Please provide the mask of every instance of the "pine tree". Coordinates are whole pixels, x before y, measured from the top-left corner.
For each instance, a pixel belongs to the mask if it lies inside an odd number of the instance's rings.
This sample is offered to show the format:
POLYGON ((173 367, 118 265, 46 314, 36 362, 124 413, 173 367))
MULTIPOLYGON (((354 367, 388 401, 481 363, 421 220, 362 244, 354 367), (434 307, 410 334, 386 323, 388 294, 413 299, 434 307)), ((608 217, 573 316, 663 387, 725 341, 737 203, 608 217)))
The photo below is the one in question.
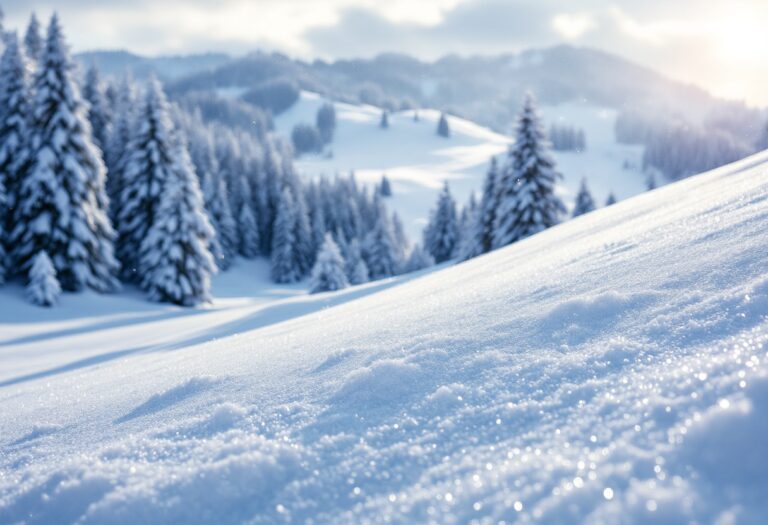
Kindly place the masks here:
POLYGON ((379 127, 382 129, 388 129, 389 127, 389 115, 388 111, 384 110, 385 111, 382 111, 380 123, 379 127))
POLYGON ((611 191, 608 196, 606 202, 605 206, 610 206, 616 203, 618 201, 617 200, 613 192, 611 191))
POLYGON ((34 256, 29 270, 28 281, 26 292, 27 296, 32 303, 41 306, 49 307, 57 303, 61 292, 61 287, 56 276, 56 271, 46 251, 42 250, 34 256))
POLYGON ((193 306, 210 300, 210 277, 217 271, 214 259, 209 249, 214 232, 205 212, 202 195, 184 141, 178 140, 171 154, 173 161, 170 171, 164 181, 151 226, 141 243, 138 257, 141 279, 141 286, 152 300, 172 303, 183 306, 193 306))
POLYGON ((438 123, 437 130, 437 135, 441 137, 448 138, 451 136, 450 126, 445 111, 440 116, 438 123))
POLYGON ((587 186, 586 178, 583 178, 581 184, 579 191, 576 197, 576 200, 572 215, 574 218, 587 213, 594 211, 596 208, 594 200, 587 186))
POLYGON ((310 284, 310 293, 315 293, 340 290, 349 286, 349 282, 345 273, 344 264, 344 260, 341 255, 338 247, 330 234, 326 234, 323 244, 316 258, 315 264, 312 270, 310 284))
POLYGON ((70 58, 56 14, 51 20, 34 85, 35 98, 32 113, 32 133, 33 161, 29 172, 21 183, 15 208, 15 224, 11 239, 15 267, 23 271, 28 270, 35 255, 43 249, 48 252, 64 290, 79 290, 87 287, 100 291, 113 290, 118 286, 114 274, 118 266, 113 254, 113 231, 107 216, 108 201, 105 190, 105 169, 99 150, 94 146, 86 107, 74 78, 74 65, 70 58))
POLYGON ((224 270, 229 268, 237 252, 238 246, 238 234, 237 225, 233 217, 229 202, 226 183, 219 175, 217 168, 217 163, 212 145, 208 142, 210 148, 208 152, 210 165, 203 178, 203 192, 205 203, 205 208, 216 233, 216 238, 218 246, 217 261, 217 266, 224 270))
POLYGON ((129 77, 125 77, 115 89, 116 93, 116 101, 113 107, 114 114, 110 134, 104 154, 107 170, 107 191, 110 201, 110 216, 113 223, 117 223, 117 212, 122 207, 120 203, 124 186, 125 170, 128 156, 131 154, 130 143, 136 125, 135 116, 136 95, 133 82, 129 77))
POLYGON ((274 225, 271 255, 271 277, 277 283, 291 283, 299 281, 304 274, 296 237, 297 219, 295 200, 289 188, 284 188, 274 225))
POLYGON ((437 263, 442 263, 453 257, 459 241, 459 228, 455 202, 451 195, 447 181, 438 198, 437 205, 433 211, 428 225, 424 232, 424 246, 437 263))
POLYGON ((379 186, 379 191, 382 197, 392 197, 392 190, 390 181, 386 175, 383 175, 379 186))
POLYGON ((435 261, 434 259, 420 244, 416 244, 413 249, 405 266, 406 273, 418 271, 435 265, 435 261))
POLYGON ((132 136, 125 153, 121 186, 116 209, 116 220, 119 237, 117 254, 123 266, 123 275, 126 280, 133 281, 141 277, 138 255, 141 244, 154 224, 156 214, 163 191, 177 161, 174 156, 175 140, 169 106, 160 84, 156 79, 152 79, 149 84, 137 117, 132 136))
POLYGON ((236 217, 237 227, 239 231, 239 239, 238 252, 244 257, 248 259, 256 258, 260 251, 260 243, 258 222, 252 206, 252 198, 250 186, 245 176, 241 175, 239 178, 238 192, 239 198, 239 207, 236 217))
POLYGON ((515 143, 510 149, 506 165, 502 171, 497 186, 497 197, 499 202, 494 223, 494 248, 502 247, 537 233, 558 223, 562 214, 566 211, 561 201, 555 194, 555 184, 562 176, 556 171, 554 162, 550 153, 533 97, 529 93, 526 97, 517 122, 515 143))
POLYGON ((376 210, 376 218, 373 226, 364 239, 363 247, 363 256, 369 271, 371 281, 395 275, 400 263, 397 253, 397 245, 386 210, 377 196, 374 206, 376 210))
POLYGON ((16 35, 12 33, 7 39, 6 48, 0 60, 0 105, 2 109, 0 120, 0 184, 2 191, 0 206, 0 257, 0 274, 10 267, 9 255, 5 248, 10 246, 9 238, 13 228, 12 212, 15 208, 21 182, 30 168, 31 162, 29 116, 29 106, 30 88, 25 66, 16 35))
POLYGON ((41 34, 40 25, 35 13, 33 12, 30 18, 24 38, 24 42, 26 54, 27 57, 34 62, 40 59, 44 45, 44 44, 41 34))
POLYGON ((498 197, 497 186, 499 178, 499 170, 497 160, 493 157, 484 181, 483 192, 479 206, 478 218, 476 224, 475 237, 472 249, 468 249, 465 255, 468 258, 483 254, 491 251, 493 247, 493 236, 496 214, 498 206, 498 197))
POLYGON ((83 97, 90 104, 89 113, 89 117, 93 132, 94 139, 96 144, 102 151, 106 150, 110 134, 111 123, 112 119, 105 93, 97 68, 93 66, 88 69, 83 87, 83 97))
POLYGON ((345 271, 351 285, 355 285, 364 284, 370 280, 369 270, 363 258, 360 243, 356 237, 349 243, 345 266, 345 271))

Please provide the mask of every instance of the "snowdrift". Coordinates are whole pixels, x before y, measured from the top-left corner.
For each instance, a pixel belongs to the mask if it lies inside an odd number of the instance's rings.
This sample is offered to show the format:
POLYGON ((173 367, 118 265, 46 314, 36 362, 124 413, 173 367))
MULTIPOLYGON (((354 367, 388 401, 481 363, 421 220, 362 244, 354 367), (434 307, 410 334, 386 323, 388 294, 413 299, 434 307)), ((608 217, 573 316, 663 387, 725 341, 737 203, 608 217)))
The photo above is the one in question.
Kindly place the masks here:
MULTIPOLYGON (((768 290, 766 221, 768 217, 768 157, 766 153, 589 214, 497 252, 402 283, 336 306, 228 336, 219 330, 181 345, 151 345, 140 351, 38 376, 10 377, 0 385, 0 523, 426 523, 763 523, 768 513, 768 353, 768 290)), ((0 348, 9 369, 25 369, 24 340, 0 348)), ((103 334, 88 345, 86 324, 78 350, 98 356, 103 334)), ((53 328, 36 336, 55 347, 66 334, 53 328)), ((133 330, 163 330, 163 324, 143 326, 138 318, 133 330)))

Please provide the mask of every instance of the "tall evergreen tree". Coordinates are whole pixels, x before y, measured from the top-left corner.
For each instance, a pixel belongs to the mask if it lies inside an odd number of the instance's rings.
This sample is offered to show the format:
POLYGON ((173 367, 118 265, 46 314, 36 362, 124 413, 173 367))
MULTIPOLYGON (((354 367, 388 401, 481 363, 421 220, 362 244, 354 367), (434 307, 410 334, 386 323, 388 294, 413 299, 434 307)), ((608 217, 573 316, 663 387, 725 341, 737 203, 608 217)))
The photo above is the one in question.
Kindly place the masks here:
POLYGON ((15 208, 15 225, 11 241, 14 248, 14 266, 22 271, 27 271, 34 256, 42 250, 47 250, 64 290, 79 290, 86 287, 101 291, 113 290, 117 285, 114 274, 118 266, 113 254, 113 231, 107 215, 108 202, 105 190, 105 168, 98 148, 94 145, 87 115, 87 105, 82 99, 74 75, 74 65, 69 56, 57 15, 53 14, 34 84, 35 97, 32 112, 32 133, 33 161, 29 172, 21 183, 15 208))
POLYGON ((582 179, 580 188, 576 198, 575 204, 572 216, 577 217, 595 210, 596 208, 594 200, 587 186, 586 178, 582 179))
POLYGON ((110 130, 112 118, 108 102, 105 93, 104 87, 101 81, 98 69, 94 65, 88 69, 83 87, 83 95, 85 99, 89 104, 89 116, 96 144, 102 151, 106 151, 110 134, 110 130))
POLYGON ((442 263, 453 257, 458 245, 459 237, 459 228, 455 202, 452 196, 447 181, 439 196, 436 207, 432 212, 430 221, 424 232, 424 246, 437 263, 442 263))
POLYGON ((176 138, 170 116, 169 106, 159 81, 151 79, 137 116, 132 136, 125 153, 123 173, 116 211, 116 220, 119 234, 117 254, 123 266, 123 275, 126 280, 135 281, 140 277, 139 249, 148 232, 152 228, 163 191, 177 161, 174 155, 176 138))
POLYGON ((61 292, 61 288, 56 276, 56 271, 46 251, 43 250, 34 256, 29 271, 26 293, 30 301, 34 304, 47 307, 52 306, 57 302, 61 292))
POLYGON ((529 94, 525 98, 522 110, 518 118, 515 143, 510 149, 506 165, 502 171, 497 185, 498 205, 494 225, 494 247, 498 248, 535 234, 558 223, 562 214, 566 211, 562 202, 555 194, 555 186, 561 176, 556 170, 554 161, 551 156, 533 96, 529 94))
POLYGON ((212 142, 209 137, 205 144, 206 150, 204 154, 207 158, 207 165, 203 174, 203 193, 207 212, 216 233, 216 242, 218 246, 218 253, 214 253, 217 257, 217 266, 222 269, 228 269, 237 253, 239 240, 237 226, 233 217, 228 198, 228 190, 225 182, 218 172, 218 165, 212 142))
POLYGON ((210 278, 216 271, 215 261, 209 249, 215 233, 205 212, 202 195, 184 141, 177 140, 171 153, 173 163, 162 185, 162 190, 153 215, 152 225, 141 243, 138 256, 142 287, 152 300, 172 303, 184 306, 193 306, 210 300, 210 278))
POLYGON ((326 234, 323 244, 316 258, 316 261, 311 273, 310 284, 310 293, 317 293, 331 291, 335 291, 347 288, 350 284, 345 273, 344 262, 338 247, 330 234, 326 234))
POLYGON ((130 146, 136 124, 135 118, 137 97, 132 79, 128 77, 124 77, 115 89, 116 95, 116 100, 113 106, 113 118, 110 135, 108 139, 104 156, 107 167, 107 190, 110 201, 110 216, 115 224, 116 222, 124 185, 126 163, 131 151, 130 146))
POLYGON ((0 273, 4 275, 4 271, 11 268, 6 248, 10 247, 9 237, 13 228, 12 210, 15 209, 21 182, 30 168, 32 157, 31 153, 30 130, 28 119, 30 110, 29 105, 30 90, 27 73, 16 35, 12 33, 7 39, 6 48, 0 60, 0 183, 1 190, 0 201, 0 273))
POLYGON ((369 271, 371 281, 391 276, 396 274, 400 264, 397 245, 389 218, 385 208, 378 195, 374 205, 376 218, 372 228, 367 234, 363 243, 363 256, 369 271))
POLYGON ((442 112, 439 119, 437 127, 437 135, 441 137, 449 138, 451 134, 450 128, 447 116, 445 112, 442 112))
POLYGON ((30 18, 24 38, 24 42, 26 55, 32 61, 36 62, 40 59, 44 45, 39 22, 35 13, 33 12, 30 18))
POLYGON ((480 204, 479 219, 477 224, 478 228, 476 235, 479 239, 480 253, 486 253, 492 250, 493 246, 493 233, 497 209, 499 204, 497 186, 499 179, 499 169, 497 161, 494 156, 491 160, 491 164, 485 178, 483 189, 483 193, 480 204))
POLYGON ((297 217, 295 201, 289 188, 284 188, 274 225, 271 255, 271 275, 274 282, 281 283, 291 283, 299 281, 304 275, 301 258, 296 237, 297 223, 297 217))
POLYGON ((256 257, 259 253, 260 242, 259 233, 259 228, 256 216, 253 210, 250 186, 245 176, 241 176, 238 191, 242 197, 240 201, 240 207, 237 213, 237 221, 240 234, 239 253, 244 257, 250 259, 256 257))

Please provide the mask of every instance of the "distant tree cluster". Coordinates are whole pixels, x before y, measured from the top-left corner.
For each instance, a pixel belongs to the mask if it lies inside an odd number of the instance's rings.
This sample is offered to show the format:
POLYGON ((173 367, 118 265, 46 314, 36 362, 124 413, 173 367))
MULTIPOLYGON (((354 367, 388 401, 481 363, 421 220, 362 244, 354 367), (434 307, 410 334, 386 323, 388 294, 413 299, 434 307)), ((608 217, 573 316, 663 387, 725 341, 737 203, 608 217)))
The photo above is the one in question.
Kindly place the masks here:
POLYGON ((299 155, 305 153, 316 153, 321 152, 326 145, 332 142, 336 128, 336 112, 333 104, 329 103, 325 103, 319 109, 316 115, 316 123, 312 124, 301 123, 296 125, 292 131, 291 137, 295 152, 299 155))
POLYGON ((732 135, 720 129, 707 129, 692 125, 684 121, 647 116, 632 112, 624 112, 618 116, 615 125, 616 140, 623 143, 644 145, 643 167, 647 170, 657 170, 670 180, 676 180, 739 160, 752 152, 752 147, 734 139, 732 135))
POLYGON ((586 151, 586 136, 583 129, 565 125, 551 125, 549 132, 549 139, 552 144, 554 150, 559 151, 565 151, 582 152, 586 151))
POLYGON ((300 91, 297 85, 290 80, 276 79, 266 81, 251 89, 242 95, 242 99, 249 103, 270 111, 272 115, 277 115, 285 111, 297 102, 300 95, 300 91))
MULTIPOLYGON (((55 304, 61 291, 93 290, 104 293, 118 289, 121 281, 139 287, 150 299, 189 306, 210 300, 211 275, 230 266, 236 257, 269 257, 275 282, 294 282, 312 274, 312 291, 331 290, 408 270, 408 243, 398 216, 388 213, 377 191, 371 196, 351 178, 302 184, 294 170, 289 148, 260 131, 247 130, 204 118, 202 107, 170 103, 157 79, 142 86, 127 78, 106 85, 92 69, 81 82, 67 49, 57 15, 52 17, 44 40, 33 17, 23 43, 9 33, 0 63, 0 282, 14 278, 26 283, 29 300, 44 307, 55 304)), ((327 138, 334 121, 326 110, 321 120, 327 138)))

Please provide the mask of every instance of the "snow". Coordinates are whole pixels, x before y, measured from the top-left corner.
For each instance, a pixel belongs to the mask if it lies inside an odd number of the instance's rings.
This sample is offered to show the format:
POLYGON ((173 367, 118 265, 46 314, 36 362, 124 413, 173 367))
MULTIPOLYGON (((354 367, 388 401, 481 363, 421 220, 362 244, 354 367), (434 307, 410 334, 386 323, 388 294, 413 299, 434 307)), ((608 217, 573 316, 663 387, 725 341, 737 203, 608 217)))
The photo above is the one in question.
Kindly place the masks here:
POLYGON ((765 224, 768 213, 768 152, 724 168, 655 190, 578 218, 474 260, 328 294, 307 295, 303 284, 280 288, 269 283, 267 262, 237 262, 231 271, 213 278, 214 304, 194 311, 147 303, 129 291, 119 296, 63 295, 59 308, 41 309, 25 303, 21 287, 5 287, 0 294, 0 518, 2 523, 467 523, 762 523, 767 514, 768 466, 768 319, 765 224))
MULTIPOLYGON (((429 109, 418 110, 419 122, 414 122, 413 111, 394 112, 389 115, 389 129, 379 129, 382 109, 372 106, 334 103, 337 114, 337 126, 334 139, 329 148, 333 155, 305 155, 296 162, 299 172, 310 178, 354 171, 359 180, 371 185, 378 184, 385 173, 392 181, 394 194, 386 203, 400 214, 411 242, 418 242, 444 181, 449 180, 455 199, 463 206, 473 191, 479 197, 491 155, 505 154, 510 141, 508 137, 458 117, 449 117, 451 137, 447 139, 436 135, 440 111, 429 109)), ((642 147, 615 143, 613 129, 617 111, 580 102, 572 102, 556 106, 540 107, 547 130, 551 124, 576 126, 585 130, 587 138, 587 152, 554 152, 558 169, 565 177, 558 191, 570 210, 582 179, 587 176, 589 187, 601 207, 611 190, 621 200, 645 191, 645 175, 641 172, 642 147)), ((296 124, 314 124, 317 111, 327 101, 315 93, 302 92, 300 100, 285 112, 275 118, 276 132, 288 138, 296 124)))

